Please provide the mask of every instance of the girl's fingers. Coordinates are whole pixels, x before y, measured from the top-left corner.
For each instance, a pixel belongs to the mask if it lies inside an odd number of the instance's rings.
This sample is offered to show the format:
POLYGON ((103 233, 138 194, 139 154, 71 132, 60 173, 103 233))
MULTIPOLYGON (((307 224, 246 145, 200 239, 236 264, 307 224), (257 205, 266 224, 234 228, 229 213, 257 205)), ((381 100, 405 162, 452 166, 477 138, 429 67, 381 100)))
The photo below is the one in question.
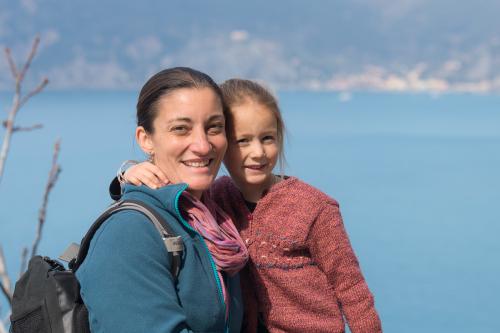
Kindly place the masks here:
POLYGON ((156 189, 160 187, 164 186, 170 183, 168 179, 165 175, 160 168, 149 162, 143 162, 128 168, 122 177, 128 182, 138 186, 143 184, 151 188, 156 189))
POLYGON ((126 181, 129 181, 129 179, 133 179, 138 180, 142 183, 148 179, 148 174, 152 174, 151 173, 148 169, 149 168, 146 162, 145 162, 132 166, 126 170, 123 176, 126 181))
POLYGON ((145 169, 146 169, 154 175, 163 185, 166 185, 171 182, 169 180, 160 168, 159 168, 155 165, 149 162, 146 162, 144 165, 145 169))
POLYGON ((133 176, 128 176, 130 177, 126 177, 125 179, 127 182, 136 186, 138 186, 142 185, 142 182, 137 178, 133 176))
POLYGON ((162 184, 160 180, 153 174, 147 171, 143 171, 142 173, 138 175, 138 179, 145 185, 151 188, 156 189, 162 186, 162 184))
POLYGON ((129 167, 123 174, 123 179, 124 177, 125 181, 129 182, 135 185, 138 185, 134 183, 131 181, 133 180, 137 181, 137 171, 141 169, 139 164, 129 167))

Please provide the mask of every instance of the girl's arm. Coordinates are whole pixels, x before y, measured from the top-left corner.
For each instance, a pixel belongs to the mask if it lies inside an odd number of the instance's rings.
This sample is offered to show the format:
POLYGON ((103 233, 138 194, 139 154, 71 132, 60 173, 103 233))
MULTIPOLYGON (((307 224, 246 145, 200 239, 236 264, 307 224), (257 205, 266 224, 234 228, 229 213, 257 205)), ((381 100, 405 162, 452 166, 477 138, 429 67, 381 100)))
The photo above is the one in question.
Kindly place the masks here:
POLYGON ((114 178, 109 185, 109 194, 112 200, 120 200, 122 196, 122 184, 127 183, 138 186, 145 185, 150 188, 157 189, 170 183, 168 179, 160 168, 148 161, 134 164, 127 169, 123 171, 123 165, 131 165, 131 162, 135 163, 135 161, 125 161, 118 171, 117 177, 114 178))
POLYGON ((138 186, 145 185, 153 189, 165 186, 169 183, 168 179, 165 175, 160 168, 150 162, 146 161, 131 166, 123 173, 122 177, 125 182, 138 186))
POLYGON ((118 175, 112 181, 109 186, 109 194, 113 200, 120 200, 122 193, 121 185, 124 183, 132 184, 138 186, 144 185, 153 189, 157 189, 166 185, 169 184, 169 180, 159 168, 150 162, 146 161, 140 163, 134 164, 124 171, 122 168, 125 165, 130 165, 129 161, 125 161, 118 171, 118 175))
POLYGON ((314 261, 327 276, 329 283, 333 286, 343 313, 347 320, 351 333, 373 333, 382 332, 381 322, 374 306, 374 299, 366 283, 344 227, 337 202, 328 202, 322 210, 312 226, 308 236, 308 242, 311 255, 314 261))

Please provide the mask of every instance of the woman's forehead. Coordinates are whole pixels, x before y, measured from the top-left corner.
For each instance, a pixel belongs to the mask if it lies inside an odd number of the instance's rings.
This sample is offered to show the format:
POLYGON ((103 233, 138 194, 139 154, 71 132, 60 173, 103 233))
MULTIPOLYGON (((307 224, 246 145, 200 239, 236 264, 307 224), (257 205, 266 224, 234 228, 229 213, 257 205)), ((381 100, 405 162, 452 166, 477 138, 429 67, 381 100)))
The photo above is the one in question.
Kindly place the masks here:
POLYGON ((165 119, 180 119, 191 120, 200 118, 204 119, 223 114, 222 106, 218 97, 210 88, 183 88, 172 92, 160 98, 157 106, 158 110, 158 116, 165 119))

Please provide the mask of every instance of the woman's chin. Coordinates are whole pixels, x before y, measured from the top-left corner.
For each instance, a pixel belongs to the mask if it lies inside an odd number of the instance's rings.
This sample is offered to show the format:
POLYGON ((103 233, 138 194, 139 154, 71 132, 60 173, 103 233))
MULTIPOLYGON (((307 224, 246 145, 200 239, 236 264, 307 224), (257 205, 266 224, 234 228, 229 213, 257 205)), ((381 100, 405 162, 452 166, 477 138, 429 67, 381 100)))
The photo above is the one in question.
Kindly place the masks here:
POLYGON ((204 191, 208 190, 213 181, 215 177, 204 177, 204 179, 200 179, 190 180, 184 182, 188 184, 188 188, 187 190, 192 193, 197 193, 201 194, 204 191))

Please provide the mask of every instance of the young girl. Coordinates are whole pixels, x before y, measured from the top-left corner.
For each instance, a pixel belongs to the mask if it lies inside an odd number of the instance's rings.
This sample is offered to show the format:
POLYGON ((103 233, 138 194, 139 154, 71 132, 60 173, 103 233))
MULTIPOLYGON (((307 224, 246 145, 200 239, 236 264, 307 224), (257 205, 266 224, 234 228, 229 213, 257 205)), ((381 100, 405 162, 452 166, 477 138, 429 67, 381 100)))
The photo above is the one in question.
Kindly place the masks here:
MULTIPOLYGON (((231 216, 248 248, 250 258, 246 271, 242 272, 243 289, 245 297, 246 332, 266 331, 273 332, 345 332, 344 316, 352 333, 382 332, 381 323, 374 306, 374 300, 365 281, 343 225, 338 203, 324 193, 294 177, 272 174, 276 164, 283 164, 284 125, 276 99, 261 85, 249 80, 231 79, 222 84, 223 97, 229 109, 229 117, 226 121, 228 148, 223 162, 232 178, 222 176, 211 186, 209 194, 221 208, 231 216)), ((127 181, 138 185, 142 183, 152 187, 159 187, 168 181, 159 169, 146 161, 128 169, 124 176, 127 181)))

